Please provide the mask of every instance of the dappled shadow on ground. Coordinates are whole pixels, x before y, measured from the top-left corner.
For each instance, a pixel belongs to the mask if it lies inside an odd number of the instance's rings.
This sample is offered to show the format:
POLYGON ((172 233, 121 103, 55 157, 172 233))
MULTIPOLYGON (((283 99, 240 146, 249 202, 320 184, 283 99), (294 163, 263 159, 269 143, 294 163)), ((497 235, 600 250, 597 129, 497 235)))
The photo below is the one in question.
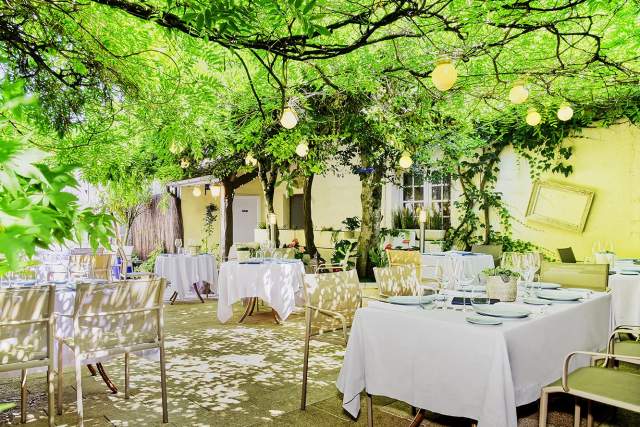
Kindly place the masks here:
MULTIPOLYGON (((313 340, 309 365, 308 410, 299 411, 304 329, 304 315, 294 314, 282 325, 275 325, 267 307, 241 324, 236 323, 243 308, 239 303, 234 308, 234 317, 228 324, 220 324, 215 316, 217 303, 211 299, 206 304, 186 303, 168 306, 166 313, 166 342, 170 425, 182 426, 257 426, 265 424, 307 426, 366 426, 365 416, 353 421, 341 408, 341 398, 334 385, 345 353, 339 336, 313 340)), ((124 363, 121 357, 104 365, 121 392, 115 395, 110 394, 99 377, 91 377, 86 369, 82 372, 85 409, 85 424, 93 426, 134 426, 161 425, 161 408, 159 363, 134 356, 131 367, 131 399, 124 400, 124 363)), ((408 425, 412 409, 406 404, 377 396, 374 400, 375 426, 395 426, 408 425)), ((44 375, 35 373, 28 380, 29 388, 28 425, 46 426, 46 399, 44 375)), ((65 377, 64 414, 55 418, 58 425, 75 425, 75 384, 70 371, 65 377)), ((597 425, 640 425, 640 419, 629 413, 598 407, 597 425)), ((551 426, 572 426, 572 401, 561 397, 552 401, 551 426)), ((19 401, 18 379, 0 378, 0 401, 19 401)), ((469 426, 469 420, 430 414, 424 425, 439 426, 469 426)), ((519 426, 537 426, 537 403, 519 409, 519 426)), ((18 424, 20 414, 16 408, 13 420, 5 413, 0 420, 0 424, 18 424)))

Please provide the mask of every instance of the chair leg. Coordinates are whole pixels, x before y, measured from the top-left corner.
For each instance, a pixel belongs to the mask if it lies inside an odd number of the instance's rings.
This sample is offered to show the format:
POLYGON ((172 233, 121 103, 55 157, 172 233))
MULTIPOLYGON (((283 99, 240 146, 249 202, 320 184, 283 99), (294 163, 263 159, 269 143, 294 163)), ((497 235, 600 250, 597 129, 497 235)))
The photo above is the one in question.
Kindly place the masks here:
POLYGON ((303 360, 303 374, 302 383, 301 406, 300 405, 301 410, 305 410, 306 408, 307 379, 308 375, 309 344, 310 338, 311 328, 311 324, 310 313, 308 313, 306 322, 305 335, 304 353, 303 360))
POLYGON ((130 359, 130 355, 127 351, 124 355, 125 361, 125 388, 124 397, 125 399, 129 399, 129 383, 130 383, 129 379, 130 373, 129 369, 130 359))
POLYGON ((26 382, 27 374, 27 370, 22 368, 21 373, 21 390, 20 394, 21 398, 21 422, 22 424, 26 423, 26 417, 27 395, 26 382))
POLYGON ((576 396, 575 400, 574 415, 574 427, 580 427, 581 419, 581 409, 579 400, 576 396))
POLYGON ((367 393, 366 395, 367 415, 367 427, 373 427, 373 405, 372 398, 371 394, 367 393))
POLYGON ((592 401, 590 400, 588 400, 587 405, 587 427, 592 427, 593 425, 592 403, 592 401))
POLYGON ((548 407, 548 398, 549 394, 543 390, 540 398, 539 421, 539 427, 546 427, 547 423, 548 407))
POLYGON ((47 371, 47 383, 48 405, 48 419, 49 427, 54 427, 54 417, 55 405, 54 401, 55 401, 54 397, 55 393, 54 388, 54 380, 53 367, 51 364, 47 371))
POLYGON ((168 423, 168 418, 167 395, 166 377, 165 360, 165 353, 163 344, 160 348, 160 359, 161 381, 162 405, 163 419, 163 423, 168 423))
POLYGON ((83 407, 82 384, 82 367, 78 355, 76 355, 75 360, 75 367, 76 389, 77 423, 78 427, 84 427, 83 418, 83 407))
POLYGON ((63 391, 63 344, 62 340, 59 340, 58 343, 57 372, 58 381, 58 388, 57 392, 58 394, 56 402, 57 408, 57 415, 62 415, 63 407, 62 399, 63 391))

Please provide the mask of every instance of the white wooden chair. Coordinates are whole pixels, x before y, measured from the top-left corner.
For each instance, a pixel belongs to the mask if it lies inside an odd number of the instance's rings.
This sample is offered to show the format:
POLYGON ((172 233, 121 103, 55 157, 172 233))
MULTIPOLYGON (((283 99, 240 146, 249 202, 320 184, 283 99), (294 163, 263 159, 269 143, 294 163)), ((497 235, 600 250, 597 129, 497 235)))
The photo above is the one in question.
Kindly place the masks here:
POLYGON ((83 426, 83 411, 81 366, 89 359, 124 354, 125 368, 125 399, 129 399, 129 357, 131 352, 159 348, 160 359, 163 423, 168 421, 164 342, 164 320, 163 303, 164 279, 151 278, 144 280, 136 280, 103 284, 79 284, 76 288, 76 295, 74 313, 70 316, 74 325, 74 337, 57 337, 58 343, 58 414, 62 413, 63 367, 62 363, 63 345, 70 347, 74 353, 77 399, 78 425, 83 426))
POLYGON ((310 340, 314 337, 329 332, 342 330, 345 346, 348 338, 347 330, 351 325, 356 311, 361 305, 362 300, 359 280, 355 270, 330 273, 320 274, 309 274, 305 275, 304 287, 305 297, 305 340, 303 366, 303 375, 301 405, 303 411, 306 407, 306 397, 310 340))
POLYGON ((396 296, 407 296, 418 295, 421 290, 414 266, 410 265, 397 265, 386 267, 373 267, 374 274, 379 291, 379 295, 383 297, 396 296))
POLYGON ((53 351, 55 288, 50 285, 41 287, 0 289, 0 372, 21 370, 21 422, 26 423, 27 390, 26 385, 27 369, 38 367, 47 367, 48 418, 49 426, 54 426, 54 406, 53 351))

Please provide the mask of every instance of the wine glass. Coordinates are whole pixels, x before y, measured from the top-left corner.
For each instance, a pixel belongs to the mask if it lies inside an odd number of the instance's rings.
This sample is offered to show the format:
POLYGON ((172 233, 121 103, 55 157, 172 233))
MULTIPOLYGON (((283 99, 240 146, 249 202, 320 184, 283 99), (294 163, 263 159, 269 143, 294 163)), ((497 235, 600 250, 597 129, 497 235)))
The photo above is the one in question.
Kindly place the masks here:
POLYGON ((176 253, 178 253, 179 254, 181 252, 182 242, 183 244, 182 239, 178 238, 176 240, 175 238, 174 244, 176 248, 176 253))

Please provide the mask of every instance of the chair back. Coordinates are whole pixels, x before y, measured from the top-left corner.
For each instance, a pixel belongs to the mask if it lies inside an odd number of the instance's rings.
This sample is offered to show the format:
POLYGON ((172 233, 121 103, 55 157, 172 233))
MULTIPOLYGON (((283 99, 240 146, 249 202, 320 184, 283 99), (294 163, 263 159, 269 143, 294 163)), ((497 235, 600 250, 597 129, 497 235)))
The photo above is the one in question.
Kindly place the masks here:
POLYGON ((337 317, 324 315, 322 311, 337 314, 345 320, 346 324, 350 326, 356 311, 361 306, 361 295, 359 279, 355 270, 319 274, 305 274, 304 287, 306 306, 311 308, 310 313, 312 324, 312 334, 316 334, 334 330, 342 327, 342 323, 337 317))
POLYGON ((145 279, 116 282, 105 284, 79 284, 76 288, 76 295, 73 319, 74 323, 74 344, 84 353, 102 350, 116 349, 123 347, 152 345, 161 341, 163 332, 163 279, 151 277, 145 279))
POLYGON ((82 253, 84 254, 71 254, 69 257, 68 270, 69 274, 69 278, 80 278, 88 276, 90 274, 91 266, 91 254, 82 253))
POLYGON ((492 256, 494 260, 494 265, 498 266, 501 260, 503 251, 502 245, 491 245, 489 244, 485 245, 481 244, 472 245, 471 251, 474 253, 478 253, 487 254, 492 256))
POLYGON ((251 252, 248 250, 238 250, 236 253, 236 260, 240 262, 243 261, 249 260, 251 256, 251 252))
POLYGON ((571 246, 566 248, 559 248, 557 249, 560 260, 563 263, 576 263, 576 259, 571 246))
POLYGON ((373 269, 375 278, 379 288, 379 294, 382 296, 401 296, 418 295, 420 281, 416 278, 415 268, 411 265, 394 265, 396 266, 385 267, 381 268, 377 267, 373 269))
POLYGON ((422 276, 421 267, 422 259, 420 251, 412 251, 396 250, 388 249, 386 250, 389 263, 389 266, 408 265, 412 265, 414 267, 418 281, 420 281, 422 276))
POLYGON ((609 264, 582 264, 560 263, 543 262, 541 267, 540 276, 540 281, 556 283, 568 288, 583 288, 598 291, 606 291, 608 284, 608 278, 609 264))
POLYGON ((45 366, 52 360, 55 293, 55 287, 50 285, 25 288, 0 289, 0 371, 7 371, 32 366, 45 366))
POLYGON ((91 278, 98 279, 111 280, 112 273, 111 268, 112 268, 113 256, 112 254, 97 254, 92 256, 91 257, 91 263, 92 263, 90 275, 91 278))

